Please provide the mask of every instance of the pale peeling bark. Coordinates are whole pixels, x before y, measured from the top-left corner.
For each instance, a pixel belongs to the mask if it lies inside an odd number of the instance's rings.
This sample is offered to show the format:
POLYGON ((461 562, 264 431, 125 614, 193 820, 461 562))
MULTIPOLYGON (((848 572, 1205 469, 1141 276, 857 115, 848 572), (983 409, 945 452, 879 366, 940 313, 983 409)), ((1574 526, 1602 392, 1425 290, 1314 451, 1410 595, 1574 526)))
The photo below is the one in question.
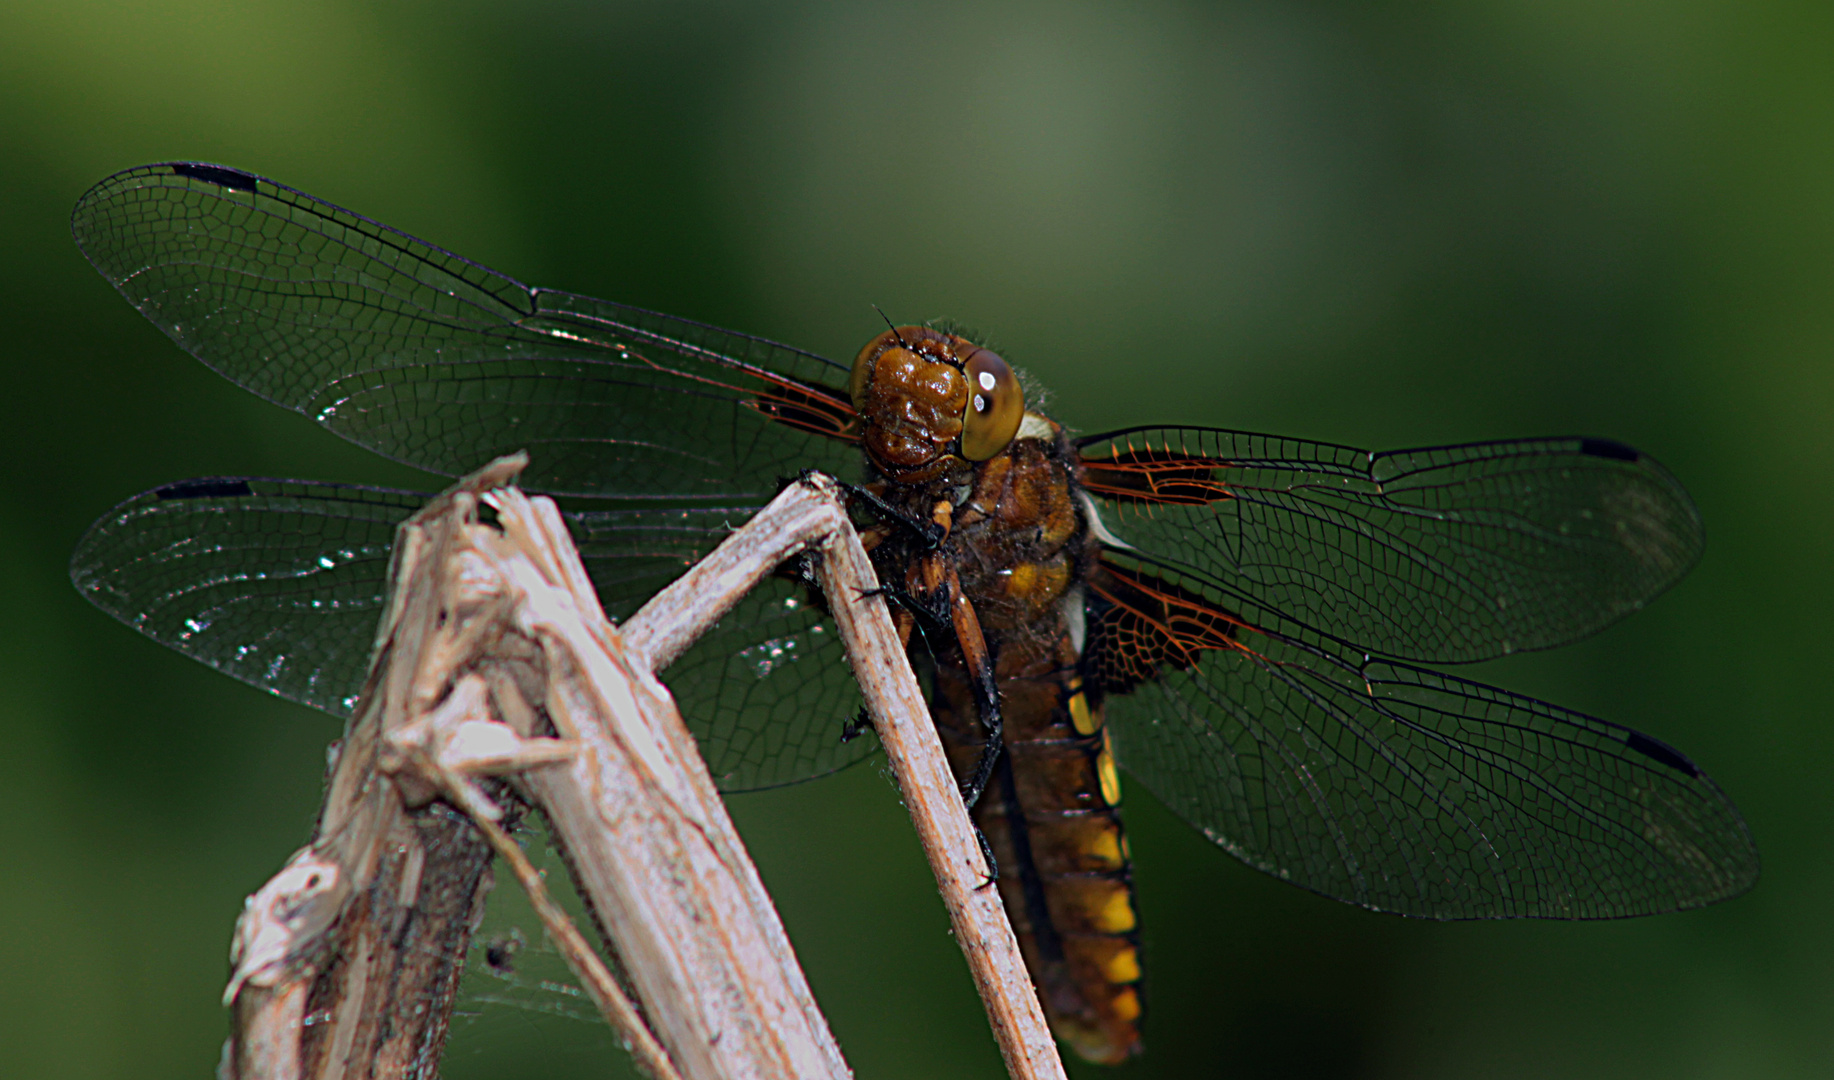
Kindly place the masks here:
POLYGON ((510 487, 523 462, 518 455, 466 478, 402 526, 369 681, 338 755, 316 839, 250 901, 238 931, 233 982, 237 1029, 225 1051, 225 1078, 434 1077, 459 973, 488 888, 490 850, 504 857, 584 987, 648 1073, 665 1078, 842 1077, 850 1075, 793 955, 784 931, 670 696, 654 675, 784 559, 811 550, 813 561, 1013 1076, 1063 1077, 1062 1067, 996 892, 980 888, 987 868, 866 557, 831 482, 818 478, 792 487, 618 630, 605 618, 555 505, 510 487), (504 829, 505 782, 543 809, 601 931, 615 946, 635 1003, 557 905, 504 829), (478 521, 480 502, 496 509, 494 525, 478 521))

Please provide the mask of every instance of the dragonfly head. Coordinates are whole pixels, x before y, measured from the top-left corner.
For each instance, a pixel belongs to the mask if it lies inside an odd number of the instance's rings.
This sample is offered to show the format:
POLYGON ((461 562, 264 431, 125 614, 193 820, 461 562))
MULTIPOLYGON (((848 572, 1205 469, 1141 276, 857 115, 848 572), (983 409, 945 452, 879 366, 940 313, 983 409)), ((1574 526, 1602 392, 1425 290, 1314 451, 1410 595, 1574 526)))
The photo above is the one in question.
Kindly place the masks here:
POLYGON ((922 483, 964 464, 989 460, 1004 451, 1014 438, 1025 412, 1023 391, 1010 367, 997 354, 964 338, 925 327, 907 326, 891 329, 875 337, 857 355, 850 381, 851 399, 863 422, 862 445, 875 466, 895 483, 922 483))

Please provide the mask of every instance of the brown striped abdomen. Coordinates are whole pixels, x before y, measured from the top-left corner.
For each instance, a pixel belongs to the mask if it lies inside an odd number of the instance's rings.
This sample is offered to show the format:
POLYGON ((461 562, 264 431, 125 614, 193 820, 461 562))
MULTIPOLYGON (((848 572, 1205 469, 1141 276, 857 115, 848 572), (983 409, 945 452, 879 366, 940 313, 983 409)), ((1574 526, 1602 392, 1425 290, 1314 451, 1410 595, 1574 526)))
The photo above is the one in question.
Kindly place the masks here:
MULTIPOLYGON (((1140 1049, 1139 942, 1127 843, 1118 812, 1118 780, 1099 710, 1089 710, 1074 664, 1075 655, 1066 630, 1044 656, 1022 643, 1000 650, 997 664, 1006 748, 993 781, 972 814, 994 850, 1003 900, 1055 1033, 1087 1060, 1108 1064, 1122 1062, 1140 1049)), ((931 709, 958 778, 972 770, 983 740, 967 683, 959 669, 938 664, 931 709)))

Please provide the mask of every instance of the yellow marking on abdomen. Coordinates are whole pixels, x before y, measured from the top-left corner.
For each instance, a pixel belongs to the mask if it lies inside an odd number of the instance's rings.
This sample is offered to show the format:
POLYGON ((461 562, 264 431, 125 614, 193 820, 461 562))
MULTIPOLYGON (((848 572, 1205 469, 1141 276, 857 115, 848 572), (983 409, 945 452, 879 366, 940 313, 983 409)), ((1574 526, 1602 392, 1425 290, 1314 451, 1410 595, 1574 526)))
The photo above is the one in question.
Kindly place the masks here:
POLYGON ((1103 722, 1101 714, 1090 707, 1087 696, 1083 691, 1080 677, 1072 676, 1069 682, 1071 693, 1066 702, 1066 706, 1074 729, 1078 735, 1090 736, 1103 728, 1103 722))
POLYGON ((1139 1018, 1142 1010, 1137 990, 1130 986, 1111 998, 1111 1008, 1115 1017, 1123 1022, 1131 1022, 1139 1018))
POLYGON ((1079 853, 1092 864, 1094 868, 1104 870, 1118 870, 1124 863, 1125 857, 1122 850, 1123 839, 1116 829, 1104 829, 1091 832, 1079 853))
POLYGON ((1131 946, 1118 951, 1101 964, 1101 973, 1108 982, 1115 984, 1128 984, 1136 982, 1142 977, 1137 950, 1131 946))
POLYGON ((1090 914, 1091 928, 1100 933, 1119 934, 1132 931, 1138 923, 1132 906, 1129 890, 1124 886, 1118 886, 1097 910, 1090 914))
POLYGON ((1113 757, 1109 733, 1103 728, 1103 746, 1097 756, 1096 766, 1102 797, 1108 806, 1119 806, 1121 801, 1121 792, 1117 769, 1113 757))

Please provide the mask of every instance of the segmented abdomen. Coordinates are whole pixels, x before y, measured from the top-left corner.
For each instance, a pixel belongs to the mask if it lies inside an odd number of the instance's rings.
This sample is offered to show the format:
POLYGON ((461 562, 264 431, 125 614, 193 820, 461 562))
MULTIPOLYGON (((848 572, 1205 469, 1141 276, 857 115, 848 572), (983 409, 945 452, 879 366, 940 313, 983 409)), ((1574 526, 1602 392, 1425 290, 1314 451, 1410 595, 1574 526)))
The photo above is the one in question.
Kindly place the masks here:
MULTIPOLYGON (((997 671, 1006 746, 994 778, 972 814, 995 852, 1002 896, 1055 1033, 1088 1060, 1113 1065, 1139 1052, 1141 1016, 1139 938, 1127 843, 1120 818, 1118 777, 1099 708, 1091 708, 1076 671, 1074 647, 1066 630, 1056 641, 1041 641, 1031 650, 1016 642, 998 651, 997 671)), ((965 677, 959 669, 938 664, 931 709, 959 779, 971 771, 984 741, 965 677)))

